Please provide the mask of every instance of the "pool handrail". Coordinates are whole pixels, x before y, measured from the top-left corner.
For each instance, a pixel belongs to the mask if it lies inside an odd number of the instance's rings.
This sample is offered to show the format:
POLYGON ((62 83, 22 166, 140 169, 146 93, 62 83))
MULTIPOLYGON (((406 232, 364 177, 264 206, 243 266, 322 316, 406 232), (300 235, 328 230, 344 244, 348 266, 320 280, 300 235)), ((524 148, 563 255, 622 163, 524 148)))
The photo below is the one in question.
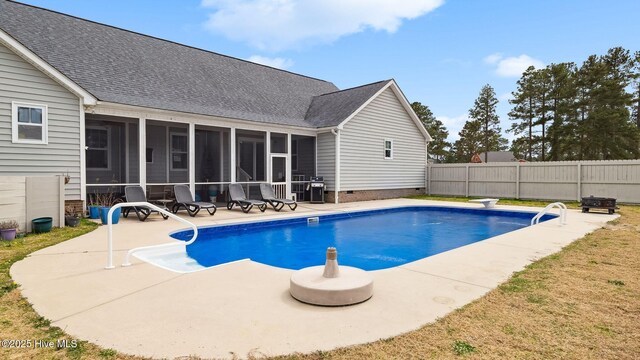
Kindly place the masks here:
POLYGON ((185 242, 156 245, 135 248, 128 251, 122 266, 129 266, 129 256, 135 251, 144 248, 162 246, 190 245, 195 241, 198 235, 198 229, 194 224, 176 215, 166 209, 161 208, 156 205, 146 202, 124 202, 113 205, 109 210, 107 217, 107 239, 108 243, 107 245, 108 259, 106 269, 114 269, 113 260, 112 220, 112 214, 116 209, 124 207, 147 207, 166 215, 171 218, 190 226, 193 229, 194 233, 191 239, 185 242))
POLYGON ((530 225, 538 224, 542 216, 548 213, 552 208, 556 207, 560 209, 560 213, 559 220, 561 225, 566 225, 566 214, 567 208, 565 204, 561 202, 555 202, 549 204, 542 210, 532 218, 530 225))

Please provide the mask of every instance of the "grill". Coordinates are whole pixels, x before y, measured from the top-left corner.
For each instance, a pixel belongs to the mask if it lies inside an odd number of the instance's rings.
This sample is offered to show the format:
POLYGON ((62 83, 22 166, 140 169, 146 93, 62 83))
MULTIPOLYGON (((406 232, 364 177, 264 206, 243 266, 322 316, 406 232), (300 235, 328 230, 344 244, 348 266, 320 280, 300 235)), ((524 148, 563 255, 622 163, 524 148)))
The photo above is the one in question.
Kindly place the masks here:
POLYGON ((317 177, 311 177, 310 184, 310 203, 324 203, 324 194, 325 184, 323 178, 319 176, 317 177))
POLYGON ((616 198, 595 197, 591 195, 592 196, 586 197, 582 197, 581 202, 582 211, 583 213, 587 212, 591 209, 603 209, 608 210, 608 214, 613 214, 618 207, 616 205, 616 198))

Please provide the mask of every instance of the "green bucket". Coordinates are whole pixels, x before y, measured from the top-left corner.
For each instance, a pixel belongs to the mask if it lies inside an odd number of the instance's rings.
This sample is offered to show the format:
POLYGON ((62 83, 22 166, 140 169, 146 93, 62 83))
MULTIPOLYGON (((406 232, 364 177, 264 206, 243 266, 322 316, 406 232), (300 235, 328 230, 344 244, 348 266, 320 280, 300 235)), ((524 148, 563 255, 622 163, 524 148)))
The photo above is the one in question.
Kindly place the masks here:
POLYGON ((32 220, 32 231, 35 233, 45 233, 50 231, 52 227, 52 221, 53 221, 52 217, 40 217, 42 218, 37 218, 32 220))

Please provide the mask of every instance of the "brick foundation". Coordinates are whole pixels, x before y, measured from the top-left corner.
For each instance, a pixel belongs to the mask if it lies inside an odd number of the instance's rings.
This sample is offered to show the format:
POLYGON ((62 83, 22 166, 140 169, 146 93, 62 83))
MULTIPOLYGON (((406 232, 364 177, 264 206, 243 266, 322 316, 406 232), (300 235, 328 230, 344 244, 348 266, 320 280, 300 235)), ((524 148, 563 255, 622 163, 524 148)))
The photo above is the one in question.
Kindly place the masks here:
MULTIPOLYGON (((339 191, 339 202, 342 203, 360 201, 378 200, 394 198, 416 195, 425 195, 425 188, 409 188, 407 189, 394 189, 372 190, 355 190, 351 192, 347 191, 339 191)), ((330 203, 334 203, 335 191, 328 191, 325 195, 325 202, 330 203)))
POLYGON ((74 215, 78 215, 82 216, 84 213, 84 202, 81 200, 65 200, 65 214, 66 216, 70 210, 74 215))

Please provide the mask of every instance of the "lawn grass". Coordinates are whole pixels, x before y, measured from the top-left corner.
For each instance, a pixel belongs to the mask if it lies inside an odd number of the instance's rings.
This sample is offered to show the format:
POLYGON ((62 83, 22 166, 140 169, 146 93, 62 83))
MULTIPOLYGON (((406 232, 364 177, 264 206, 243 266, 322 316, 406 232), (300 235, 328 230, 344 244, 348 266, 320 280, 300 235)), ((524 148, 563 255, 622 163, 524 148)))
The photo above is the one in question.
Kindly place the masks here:
MULTIPOLYGON (((355 359, 640 359, 640 221, 640 207, 621 206, 621 218, 571 244, 559 252, 534 263, 482 298, 421 329, 399 336, 367 344, 308 354, 296 354, 271 358, 280 360, 355 359)), ((60 329, 49 325, 49 321, 39 316, 21 295, 19 290, 9 277, 9 266, 32 252, 93 230, 97 225, 84 221, 80 228, 56 229, 48 234, 34 235, 12 242, 0 242, 0 339, 73 339, 60 329)), ((0 349, 0 358, 69 359, 141 359, 80 341, 78 348, 44 349, 0 349)), ((549 203, 517 200, 501 200, 500 204, 541 206, 549 203)), ((423 197, 431 200, 468 201, 460 198, 423 197)))
MULTIPOLYGON (((500 205, 517 205, 521 206, 544 207, 554 201, 550 200, 532 200, 510 199, 505 199, 501 198, 497 204, 500 205)), ((472 199, 478 199, 480 198, 468 197, 463 197, 439 196, 433 195, 418 195, 408 197, 414 199, 428 200, 441 201, 464 202, 468 202, 472 199)), ((581 202, 573 201, 563 201, 567 208, 574 209, 578 209, 581 202)))
MULTIPOLYGON (((487 295, 433 323, 413 332, 372 343, 324 352, 276 357, 281 360, 302 359, 307 360, 330 359, 570 359, 640 359, 640 207, 621 206, 621 218, 569 245, 559 252, 533 263, 487 295)), ((530 202, 514 201, 518 205, 530 205, 530 202)), ((446 200, 442 198, 427 197, 434 200, 446 200)))

